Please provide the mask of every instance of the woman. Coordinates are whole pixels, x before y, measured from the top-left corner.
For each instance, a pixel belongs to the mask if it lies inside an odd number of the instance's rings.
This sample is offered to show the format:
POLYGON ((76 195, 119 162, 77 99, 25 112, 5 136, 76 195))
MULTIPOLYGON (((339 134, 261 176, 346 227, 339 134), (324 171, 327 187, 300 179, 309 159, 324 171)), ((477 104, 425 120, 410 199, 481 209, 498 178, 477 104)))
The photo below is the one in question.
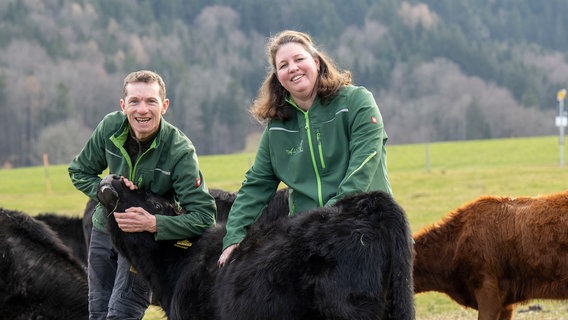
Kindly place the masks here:
POLYGON ((387 137, 379 110, 371 93, 363 87, 352 86, 351 72, 339 70, 328 56, 316 49, 309 35, 295 31, 283 31, 269 40, 267 54, 271 70, 265 79, 251 108, 251 112, 258 120, 268 122, 258 148, 254 164, 248 171, 230 212, 226 227, 227 232, 223 244, 223 252, 218 261, 221 267, 230 259, 231 253, 245 236, 249 226, 254 223, 276 191, 281 181, 289 187, 289 206, 291 215, 318 207, 331 205, 348 194, 373 190, 382 190, 392 194, 387 174, 385 145, 387 137))

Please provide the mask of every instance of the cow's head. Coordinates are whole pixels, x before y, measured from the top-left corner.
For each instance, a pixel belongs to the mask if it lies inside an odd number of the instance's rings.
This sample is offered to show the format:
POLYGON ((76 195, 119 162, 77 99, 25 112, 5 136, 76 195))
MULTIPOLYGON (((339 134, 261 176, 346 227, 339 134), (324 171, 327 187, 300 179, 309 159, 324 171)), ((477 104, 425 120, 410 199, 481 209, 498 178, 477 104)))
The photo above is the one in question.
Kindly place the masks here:
POLYGON ((99 184, 97 195, 98 200, 104 208, 105 213, 109 216, 114 212, 124 212, 127 208, 134 207, 141 207, 150 213, 156 215, 167 215, 171 216, 180 214, 179 207, 173 203, 148 191, 140 190, 130 190, 125 184, 123 179, 119 176, 111 174, 106 176, 99 184))

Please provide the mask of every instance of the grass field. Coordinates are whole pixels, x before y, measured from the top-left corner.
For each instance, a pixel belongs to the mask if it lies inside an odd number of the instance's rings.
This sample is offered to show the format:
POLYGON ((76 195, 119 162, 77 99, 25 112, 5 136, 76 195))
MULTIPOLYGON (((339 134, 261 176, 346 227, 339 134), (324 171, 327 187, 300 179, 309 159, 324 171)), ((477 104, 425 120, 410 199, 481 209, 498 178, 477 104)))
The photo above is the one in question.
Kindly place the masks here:
MULTIPOLYGON (((413 232, 437 221, 449 211, 462 204, 483 195, 534 196, 568 189, 568 167, 560 166, 558 137, 537 137, 533 138, 506 139, 407 145, 387 146, 389 174, 395 197, 407 213, 413 232)), ((32 214, 47 212, 78 216, 82 214, 87 199, 70 184, 65 165, 45 167, 0 170, 0 207, 19 210, 32 214)), ((240 185, 244 173, 254 159, 254 153, 250 151, 238 154, 200 157, 200 164, 209 187, 236 191, 240 185)), ((416 296, 417 320, 447 319, 477 319, 477 312, 462 308, 441 293, 423 293, 416 296)), ((532 301, 527 305, 517 307, 519 311, 527 311, 530 305, 539 304, 542 308, 542 312, 518 312, 515 319, 568 320, 568 302, 532 301)), ((147 313, 145 320, 161 319, 162 315, 159 309, 152 307, 147 313)))

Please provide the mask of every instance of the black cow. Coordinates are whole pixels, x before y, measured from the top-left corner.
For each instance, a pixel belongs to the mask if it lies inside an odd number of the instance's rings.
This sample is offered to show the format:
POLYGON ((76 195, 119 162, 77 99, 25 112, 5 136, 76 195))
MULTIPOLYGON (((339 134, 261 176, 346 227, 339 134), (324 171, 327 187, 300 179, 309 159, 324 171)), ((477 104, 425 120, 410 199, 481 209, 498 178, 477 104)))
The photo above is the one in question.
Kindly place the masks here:
MULTIPOLYGON (((288 215, 289 211, 288 196, 288 188, 284 188, 277 191, 257 221, 257 223, 269 223, 288 215)), ((229 192, 218 189, 211 189, 210 193, 215 199, 217 208, 216 221, 219 223, 224 223, 226 222, 231 208, 236 198, 237 192, 229 192)))
POLYGON ((215 200, 217 210, 216 215, 216 222, 226 222, 229 212, 236 198, 236 192, 230 192, 220 189, 210 189, 209 192, 215 200))
POLYGON ((50 213, 41 213, 35 217, 36 219, 44 222, 52 229, 63 242, 67 246, 71 249, 73 254, 85 265, 87 264, 87 248, 85 244, 85 238, 82 225, 82 218, 78 217, 71 217, 50 213))
POLYGON ((0 320, 27 319, 88 319, 88 295, 87 274, 81 263, 62 242, 51 228, 44 223, 35 219, 25 213, 0 208, 0 320))
POLYGON ((106 212, 109 230, 114 245, 149 282, 169 319, 287 319, 414 319, 412 271, 412 239, 404 212, 389 195, 382 192, 373 192, 347 197, 333 206, 278 220, 271 224, 255 224, 233 254, 230 263, 220 269, 217 264, 225 231, 223 224, 212 227, 201 237, 179 241, 155 241, 151 233, 124 233, 117 226, 113 211, 121 212, 132 206, 139 206, 155 214, 179 215, 172 204, 148 192, 128 189, 118 176, 106 176, 99 186, 98 197, 106 212))

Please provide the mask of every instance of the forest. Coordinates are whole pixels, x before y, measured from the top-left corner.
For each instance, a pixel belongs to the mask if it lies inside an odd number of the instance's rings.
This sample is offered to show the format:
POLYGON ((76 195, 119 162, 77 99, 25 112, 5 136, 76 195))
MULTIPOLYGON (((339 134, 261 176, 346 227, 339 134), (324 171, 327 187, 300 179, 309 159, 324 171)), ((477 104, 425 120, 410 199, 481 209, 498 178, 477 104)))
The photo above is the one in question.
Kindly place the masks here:
POLYGON ((129 72, 140 69, 154 70, 164 76, 171 104, 165 119, 182 129, 195 144, 198 154, 223 154, 242 151, 248 134, 262 130, 262 125, 249 116, 248 109, 268 68, 265 49, 267 38, 284 29, 293 29, 310 33, 318 47, 336 60, 339 67, 352 71, 355 84, 364 86, 373 92, 379 106, 391 144, 403 144, 549 135, 559 132, 553 121, 558 112, 557 92, 568 85, 568 0, 406 0, 293 0, 279 1, 254 0, 3 0, 0 6, 0 168, 40 165, 44 153, 52 164, 68 163, 82 147, 94 128, 106 113, 118 110, 123 77, 129 72))

